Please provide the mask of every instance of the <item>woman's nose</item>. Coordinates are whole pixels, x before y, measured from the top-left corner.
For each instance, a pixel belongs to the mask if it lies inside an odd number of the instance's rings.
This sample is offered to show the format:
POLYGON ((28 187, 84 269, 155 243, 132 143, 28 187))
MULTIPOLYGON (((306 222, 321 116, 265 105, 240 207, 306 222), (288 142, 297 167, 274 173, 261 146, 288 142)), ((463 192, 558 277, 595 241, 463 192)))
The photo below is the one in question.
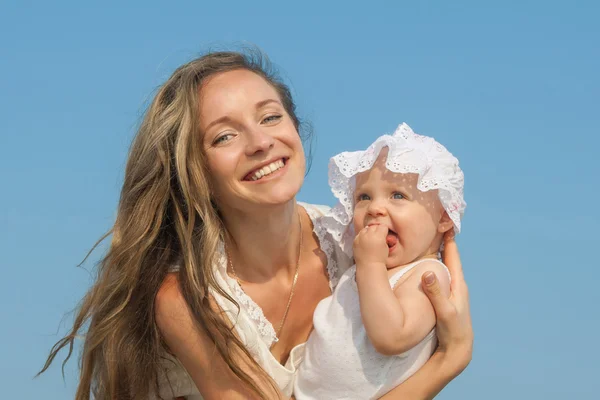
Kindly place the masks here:
POLYGON ((270 135, 266 133, 261 129, 254 129, 247 132, 247 138, 246 155, 251 156, 261 152, 265 152, 274 146, 274 138, 270 135))

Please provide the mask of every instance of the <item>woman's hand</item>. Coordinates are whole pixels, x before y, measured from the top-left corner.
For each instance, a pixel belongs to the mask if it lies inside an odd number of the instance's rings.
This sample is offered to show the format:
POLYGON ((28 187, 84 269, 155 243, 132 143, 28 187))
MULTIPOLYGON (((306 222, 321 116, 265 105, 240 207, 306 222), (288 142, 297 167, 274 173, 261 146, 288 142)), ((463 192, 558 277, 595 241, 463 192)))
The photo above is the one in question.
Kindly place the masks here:
POLYGON ((457 245, 454 239, 454 233, 453 229, 445 234, 444 242, 443 261, 450 271, 451 277, 451 293, 449 298, 445 296, 441 290, 437 277, 433 272, 425 272, 422 277, 422 286, 424 291, 429 298, 435 310, 437 320, 436 329, 439 343, 436 352, 441 352, 447 355, 447 361, 455 370, 455 376, 461 373, 471 361, 474 338, 469 307, 469 300, 468 289, 464 277, 457 245))

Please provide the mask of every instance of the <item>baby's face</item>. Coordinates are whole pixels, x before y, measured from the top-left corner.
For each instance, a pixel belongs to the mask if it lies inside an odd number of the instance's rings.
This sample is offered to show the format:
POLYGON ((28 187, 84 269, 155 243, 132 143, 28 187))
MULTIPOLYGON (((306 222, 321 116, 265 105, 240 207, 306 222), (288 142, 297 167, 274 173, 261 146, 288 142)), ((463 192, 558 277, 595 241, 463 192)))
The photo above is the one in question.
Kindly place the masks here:
POLYGON ((407 264, 423 256, 437 253, 442 233, 452 228, 452 223, 445 212, 440 202, 437 190, 423 192, 417 189, 418 174, 397 174, 386 169, 385 164, 387 152, 383 151, 371 170, 358 174, 356 178, 356 189, 354 195, 354 228, 357 233, 366 226, 376 224, 386 225, 389 230, 386 240, 389 248, 388 268, 407 264))

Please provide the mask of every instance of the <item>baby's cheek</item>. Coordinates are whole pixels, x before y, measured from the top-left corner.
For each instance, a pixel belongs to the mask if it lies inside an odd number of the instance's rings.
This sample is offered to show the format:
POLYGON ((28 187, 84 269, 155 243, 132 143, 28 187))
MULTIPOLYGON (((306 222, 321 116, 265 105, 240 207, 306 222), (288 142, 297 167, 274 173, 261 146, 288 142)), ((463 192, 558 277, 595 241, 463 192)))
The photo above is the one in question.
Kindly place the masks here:
POLYGON ((364 214, 360 209, 356 208, 354 212, 353 223, 353 225, 355 233, 357 233, 363 228, 364 224, 363 225, 364 218, 364 214))
POLYGON ((432 221, 430 218, 421 218, 417 216, 413 216, 410 220, 406 220, 401 229, 402 235, 406 241, 411 243, 417 241, 422 238, 424 234, 429 231, 432 221))

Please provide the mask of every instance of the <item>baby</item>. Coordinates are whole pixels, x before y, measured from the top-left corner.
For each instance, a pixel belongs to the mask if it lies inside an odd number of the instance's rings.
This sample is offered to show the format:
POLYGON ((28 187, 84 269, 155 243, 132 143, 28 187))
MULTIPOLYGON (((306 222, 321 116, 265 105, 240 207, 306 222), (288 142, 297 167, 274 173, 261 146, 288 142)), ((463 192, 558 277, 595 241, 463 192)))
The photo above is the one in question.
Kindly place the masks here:
POLYGON ((368 399, 379 398, 414 374, 429 358, 438 344, 434 330, 436 318, 430 301, 420 288, 421 276, 425 271, 435 271, 443 288, 449 296, 450 277, 445 265, 438 259, 444 233, 452 229, 458 234, 465 205, 463 198, 464 177, 457 160, 441 145, 431 138, 415 134, 406 124, 401 124, 393 135, 380 136, 366 151, 340 153, 331 159, 329 183, 339 202, 331 211, 326 220, 327 229, 340 243, 346 253, 354 256, 355 264, 342 275, 332 295, 319 303, 314 314, 314 328, 305 347, 305 358, 299 369, 294 391, 295 399, 368 399))

